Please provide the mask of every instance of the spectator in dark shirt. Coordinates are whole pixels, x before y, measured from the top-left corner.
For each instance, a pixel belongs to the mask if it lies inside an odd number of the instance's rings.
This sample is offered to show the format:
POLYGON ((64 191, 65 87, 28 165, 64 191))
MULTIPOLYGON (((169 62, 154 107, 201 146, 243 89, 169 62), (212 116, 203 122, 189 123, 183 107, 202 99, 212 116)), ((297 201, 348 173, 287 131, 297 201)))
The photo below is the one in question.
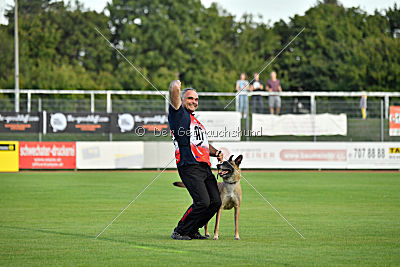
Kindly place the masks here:
POLYGON ((276 108, 276 115, 279 115, 281 106, 281 100, 279 95, 282 90, 280 83, 280 82, 276 77, 276 72, 274 71, 272 72, 271 73, 271 79, 268 81, 266 86, 268 91, 275 94, 269 96, 268 102, 269 102, 270 113, 274 115, 274 108, 276 108))
MULTIPOLYGON (((252 95, 251 100, 252 109, 253 113, 263 113, 263 102, 262 95, 252 95)), ((250 84, 250 91, 253 92, 259 92, 263 91, 264 87, 263 88, 263 83, 261 79, 259 79, 259 74, 255 72, 253 81, 250 84)))

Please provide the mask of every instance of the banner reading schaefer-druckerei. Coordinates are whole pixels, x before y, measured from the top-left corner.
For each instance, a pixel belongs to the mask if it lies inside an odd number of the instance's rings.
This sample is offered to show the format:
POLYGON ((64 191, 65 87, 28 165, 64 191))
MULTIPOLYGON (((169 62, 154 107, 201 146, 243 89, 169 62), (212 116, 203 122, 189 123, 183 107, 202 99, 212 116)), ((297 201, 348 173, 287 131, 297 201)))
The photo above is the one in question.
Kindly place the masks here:
POLYGON ((76 169, 76 146, 75 142, 19 142, 19 165, 20 169, 76 169))

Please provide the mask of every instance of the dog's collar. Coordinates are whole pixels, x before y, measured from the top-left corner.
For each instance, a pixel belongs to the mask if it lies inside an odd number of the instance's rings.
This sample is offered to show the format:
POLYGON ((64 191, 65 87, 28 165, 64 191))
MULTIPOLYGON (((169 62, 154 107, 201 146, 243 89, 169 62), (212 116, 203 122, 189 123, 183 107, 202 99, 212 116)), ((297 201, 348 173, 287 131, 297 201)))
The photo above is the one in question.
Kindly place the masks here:
POLYGON ((235 184, 239 181, 232 182, 228 182, 224 181, 224 183, 233 184, 235 184))

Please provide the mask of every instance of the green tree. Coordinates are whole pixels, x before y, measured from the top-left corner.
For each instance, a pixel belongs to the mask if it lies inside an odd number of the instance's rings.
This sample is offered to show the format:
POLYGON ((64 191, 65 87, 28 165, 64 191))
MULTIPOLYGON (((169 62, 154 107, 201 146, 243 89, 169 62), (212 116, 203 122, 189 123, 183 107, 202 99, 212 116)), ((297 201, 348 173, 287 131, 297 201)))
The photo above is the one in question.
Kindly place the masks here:
POLYGON ((302 26, 306 30, 295 40, 292 51, 293 57, 288 53, 277 62, 281 69, 288 70, 288 84, 292 87, 301 87, 307 90, 340 91, 377 90, 397 90, 399 86, 394 77, 400 64, 398 57, 394 56, 399 49, 398 39, 393 39, 390 34, 388 20, 378 13, 370 16, 358 8, 345 8, 339 4, 332 4, 320 3, 307 11, 304 16, 296 16, 287 24, 282 21, 275 24, 274 28, 286 43, 288 36, 294 36, 302 26))
POLYGON ((387 19, 389 20, 390 30, 392 36, 395 37, 400 38, 400 7, 398 7, 396 3, 395 3, 393 8, 389 7, 385 14, 387 19), (394 35, 398 34, 397 35, 397 36, 394 35))
POLYGON ((0 63, 1 61, 0 68, 0 88, 14 88, 14 41, 13 36, 11 36, 7 30, 7 27, 3 25, 0 25, 0 63))
MULTIPOLYGON (((30 1, 22 0, 19 3, 19 17, 20 81, 21 88, 81 89, 121 88, 112 74, 112 52, 105 46, 99 44, 99 37, 94 28, 107 26, 108 18, 103 14, 83 10, 78 1, 77 6, 73 11, 70 4, 66 6, 63 2, 53 2, 45 0, 30 1)), ((7 13, 10 22, 7 27, 9 35, 13 35, 14 21, 14 12, 11 8, 7 13)))
MULTIPOLYGON (((215 4, 206 9, 199 0, 113 0, 105 7, 109 15, 86 10, 80 2, 66 4, 62 1, 40 0, 19 0, 20 73, 20 88, 85 89, 155 89, 96 32, 97 27, 151 82, 159 89, 166 90, 172 79, 179 78, 185 86, 191 86, 203 91, 233 91, 235 82, 240 72, 247 72, 251 81, 253 73, 263 71, 261 78, 267 81, 270 70, 276 70, 285 90, 294 90, 301 87, 305 90, 343 91, 372 90, 398 91, 400 87, 399 77, 400 61, 399 51, 400 11, 396 4, 382 14, 376 11, 372 16, 357 7, 345 8, 336 0, 320 0, 302 16, 296 15, 287 23, 282 20, 271 26, 254 22, 252 15, 246 14, 239 20, 215 4), (271 64, 266 68, 271 59, 304 27, 304 32, 271 64)), ((10 7, 6 14, 10 24, 0 26, 0 88, 14 87, 14 48, 13 44, 14 10, 10 7)))

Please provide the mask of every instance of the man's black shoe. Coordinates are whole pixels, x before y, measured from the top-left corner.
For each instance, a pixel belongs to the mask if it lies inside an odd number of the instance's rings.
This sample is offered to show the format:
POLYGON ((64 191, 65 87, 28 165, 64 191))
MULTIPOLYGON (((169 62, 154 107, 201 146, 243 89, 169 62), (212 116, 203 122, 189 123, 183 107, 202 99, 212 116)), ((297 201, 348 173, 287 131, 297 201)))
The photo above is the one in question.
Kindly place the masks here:
POLYGON ((171 236, 172 239, 179 240, 191 240, 191 238, 187 235, 182 235, 174 230, 174 231, 171 236))
POLYGON ((190 238, 193 239, 208 239, 208 237, 206 236, 202 236, 199 232, 198 230, 197 232, 190 234, 189 235, 190 238))

